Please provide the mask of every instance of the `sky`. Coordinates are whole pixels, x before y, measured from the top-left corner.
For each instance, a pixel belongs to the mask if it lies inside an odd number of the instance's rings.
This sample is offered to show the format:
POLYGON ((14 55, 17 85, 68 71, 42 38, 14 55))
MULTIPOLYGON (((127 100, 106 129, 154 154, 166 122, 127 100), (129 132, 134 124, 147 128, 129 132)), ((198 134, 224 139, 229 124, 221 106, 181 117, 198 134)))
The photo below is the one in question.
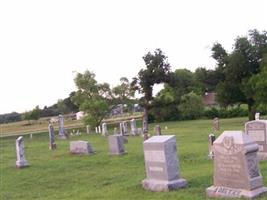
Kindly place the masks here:
POLYGON ((181 68, 186 68, 192 71, 199 67, 205 67, 212 70, 216 67, 216 63, 211 57, 211 47, 216 42, 220 42, 227 51, 231 52, 232 46, 237 36, 246 36, 249 29, 267 30, 267 0, 261 0, 130 0, 22 0, 1 0, 0 6, 0 114, 16 111, 21 112, 32 110, 37 104, 41 108, 52 105, 60 99, 64 99, 73 91, 77 90, 73 80, 77 72, 83 72, 87 69, 95 73, 98 83, 106 82, 113 86, 119 83, 120 77, 126 77, 130 80, 137 75, 138 71, 145 67, 142 57, 148 52, 152 52, 159 47, 167 56, 173 70, 181 68))

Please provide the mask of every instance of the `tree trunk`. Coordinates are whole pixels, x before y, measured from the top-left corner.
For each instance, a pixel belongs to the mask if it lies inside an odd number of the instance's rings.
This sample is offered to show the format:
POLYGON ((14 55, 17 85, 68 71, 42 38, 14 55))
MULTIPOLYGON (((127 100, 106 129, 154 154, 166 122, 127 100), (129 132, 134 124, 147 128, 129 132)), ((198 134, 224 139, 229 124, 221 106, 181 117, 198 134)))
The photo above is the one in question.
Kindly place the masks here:
POLYGON ((148 139, 148 110, 145 106, 144 110, 143 123, 143 129, 144 137, 144 141, 148 139))
POLYGON ((249 101, 248 106, 248 113, 249 111, 248 116, 250 121, 253 120, 255 120, 255 114, 256 112, 254 106, 254 102, 255 104, 254 100, 250 100, 252 101, 249 101))

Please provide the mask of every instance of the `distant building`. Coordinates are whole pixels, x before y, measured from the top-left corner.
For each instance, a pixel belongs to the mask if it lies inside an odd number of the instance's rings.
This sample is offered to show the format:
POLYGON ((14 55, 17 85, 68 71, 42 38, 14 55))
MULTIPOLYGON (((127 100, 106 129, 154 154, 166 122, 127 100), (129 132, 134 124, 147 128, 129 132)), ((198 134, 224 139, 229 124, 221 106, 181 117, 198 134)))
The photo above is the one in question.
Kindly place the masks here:
POLYGON ((203 102, 205 106, 209 106, 210 107, 218 105, 217 101, 216 100, 216 93, 214 92, 206 92, 204 96, 203 97, 203 102))

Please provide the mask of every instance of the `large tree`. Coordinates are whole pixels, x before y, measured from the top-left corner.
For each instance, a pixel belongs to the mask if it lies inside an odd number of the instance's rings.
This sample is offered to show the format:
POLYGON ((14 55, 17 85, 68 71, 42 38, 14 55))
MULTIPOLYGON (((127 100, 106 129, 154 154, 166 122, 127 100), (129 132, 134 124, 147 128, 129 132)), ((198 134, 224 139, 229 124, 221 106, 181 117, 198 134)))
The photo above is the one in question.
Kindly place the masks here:
POLYGON ((238 37, 235 41, 232 53, 227 53, 219 43, 215 44, 212 49, 212 54, 213 58, 217 60, 218 67, 223 73, 224 77, 222 82, 218 84, 217 91, 217 98, 220 104, 224 106, 243 103, 248 105, 249 113, 249 120, 254 119, 254 116, 257 102, 255 87, 253 88, 252 81, 257 86, 256 82, 260 82, 260 78, 254 78, 254 76, 260 77, 257 75, 260 73, 264 76, 262 72, 263 67, 260 67, 264 57, 267 53, 267 34, 266 30, 261 33, 256 30, 250 30, 248 36, 249 37, 238 37))
POLYGON ((134 89, 140 91, 138 92, 144 95, 140 99, 140 104, 144 107, 143 126, 144 135, 144 139, 147 139, 148 135, 148 113, 151 108, 153 97, 153 86, 156 84, 164 83, 169 81, 170 73, 170 65, 167 60, 167 58, 160 49, 156 49, 153 53, 149 52, 143 57, 146 67, 145 69, 141 69, 138 74, 137 77, 133 78, 133 82, 131 84, 133 88, 134 89))

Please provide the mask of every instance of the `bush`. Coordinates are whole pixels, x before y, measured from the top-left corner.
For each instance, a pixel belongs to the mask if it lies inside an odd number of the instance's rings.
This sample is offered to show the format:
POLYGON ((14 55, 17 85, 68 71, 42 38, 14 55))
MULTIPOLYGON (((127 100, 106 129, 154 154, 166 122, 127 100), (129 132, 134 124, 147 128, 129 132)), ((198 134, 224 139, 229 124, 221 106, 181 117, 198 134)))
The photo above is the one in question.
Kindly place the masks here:
POLYGON ((210 119, 217 117, 222 118, 228 118, 239 117, 248 116, 248 110, 247 108, 243 108, 238 106, 239 107, 233 107, 226 109, 221 108, 221 109, 213 107, 213 108, 208 109, 204 111, 204 116, 210 119))

